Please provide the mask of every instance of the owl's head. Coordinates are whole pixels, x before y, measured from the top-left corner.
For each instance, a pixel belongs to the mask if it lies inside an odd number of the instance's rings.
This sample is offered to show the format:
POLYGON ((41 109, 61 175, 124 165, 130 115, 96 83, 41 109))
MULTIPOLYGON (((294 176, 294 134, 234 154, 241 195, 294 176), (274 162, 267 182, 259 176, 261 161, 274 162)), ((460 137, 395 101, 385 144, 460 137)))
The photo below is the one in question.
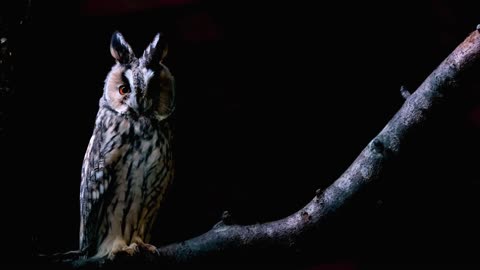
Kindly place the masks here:
POLYGON ((172 113, 174 106, 174 79, 167 67, 162 62, 167 53, 167 45, 158 33, 153 40, 145 50, 141 57, 137 58, 130 46, 125 40, 121 33, 115 32, 112 37, 110 47, 111 53, 116 62, 109 73, 105 81, 103 100, 103 104, 117 112, 118 114, 127 116, 129 115, 140 116, 144 115, 155 116, 160 119, 164 119, 172 113))

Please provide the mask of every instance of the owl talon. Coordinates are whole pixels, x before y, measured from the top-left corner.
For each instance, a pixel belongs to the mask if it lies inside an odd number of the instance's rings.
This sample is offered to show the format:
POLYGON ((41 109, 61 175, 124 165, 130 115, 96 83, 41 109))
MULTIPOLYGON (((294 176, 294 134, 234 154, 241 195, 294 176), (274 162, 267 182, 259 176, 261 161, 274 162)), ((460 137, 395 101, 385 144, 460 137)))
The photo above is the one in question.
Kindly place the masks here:
POLYGON ((109 256, 112 258, 120 255, 121 256, 125 255, 126 256, 132 256, 139 252, 139 248, 137 244, 135 243, 133 243, 129 246, 124 247, 111 255, 113 255, 114 256, 109 256))
POLYGON ((138 245, 142 248, 141 249, 146 251, 147 252, 155 254, 157 253, 157 249, 154 245, 142 243, 138 245))
POLYGON ((129 245, 131 246, 126 247, 123 249, 128 255, 133 256, 134 254, 139 252, 139 247, 136 243, 132 243, 132 244, 129 245))

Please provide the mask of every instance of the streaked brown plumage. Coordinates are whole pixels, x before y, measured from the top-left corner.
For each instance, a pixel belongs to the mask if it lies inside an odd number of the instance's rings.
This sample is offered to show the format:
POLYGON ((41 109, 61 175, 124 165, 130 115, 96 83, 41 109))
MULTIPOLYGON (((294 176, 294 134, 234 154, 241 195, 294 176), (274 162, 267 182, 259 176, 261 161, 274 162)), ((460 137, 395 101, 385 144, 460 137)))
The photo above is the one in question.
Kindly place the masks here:
POLYGON ((153 246, 146 244, 150 238, 151 228, 166 191, 173 177, 173 162, 171 145, 172 133, 168 117, 174 110, 174 80, 169 70, 162 62, 167 50, 165 44, 158 34, 140 58, 136 58, 133 52, 120 33, 115 32, 112 37, 110 49, 116 61, 105 81, 104 93, 100 100, 94 131, 87 149, 83 164, 80 197, 81 214, 80 237, 80 249, 86 252, 86 256, 111 256, 121 250, 133 252, 139 244, 151 249, 153 246))

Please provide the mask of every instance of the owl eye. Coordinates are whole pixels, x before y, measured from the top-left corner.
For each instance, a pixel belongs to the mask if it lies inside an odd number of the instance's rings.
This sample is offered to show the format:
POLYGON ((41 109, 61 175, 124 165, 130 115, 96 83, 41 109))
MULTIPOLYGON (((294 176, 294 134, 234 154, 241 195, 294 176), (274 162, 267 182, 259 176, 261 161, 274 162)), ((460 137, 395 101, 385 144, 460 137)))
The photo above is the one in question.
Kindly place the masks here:
POLYGON ((125 85, 121 85, 119 88, 119 93, 122 95, 124 95, 130 92, 130 88, 129 87, 125 85))

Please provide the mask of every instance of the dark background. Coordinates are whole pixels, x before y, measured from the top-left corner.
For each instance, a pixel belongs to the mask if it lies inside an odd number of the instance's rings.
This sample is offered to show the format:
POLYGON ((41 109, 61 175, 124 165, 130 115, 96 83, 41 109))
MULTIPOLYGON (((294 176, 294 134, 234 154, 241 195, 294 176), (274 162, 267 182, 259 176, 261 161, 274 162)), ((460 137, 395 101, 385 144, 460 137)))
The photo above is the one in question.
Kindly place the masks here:
MULTIPOLYGON (((191 238, 206 231, 217 222, 224 210, 229 210, 240 224, 248 224, 279 219, 294 212, 311 200, 317 188, 326 187, 340 175, 402 105, 400 86, 404 85, 413 91, 429 74, 480 22, 479 13, 468 1, 438 1, 371 3, 319 2, 310 4, 293 1, 271 4, 254 1, 202 1, 174 0, 45 2, 32 0, 29 9, 26 1, 1 1, 2 35, 8 37, 8 47, 13 53, 9 60, 13 70, 6 72, 10 89, 1 96, 1 182, 2 212, 4 263, 26 262, 32 253, 49 253, 77 249, 78 243, 80 167, 92 131, 105 76, 114 62, 108 49, 112 31, 121 31, 136 53, 140 54, 158 31, 168 37, 169 51, 166 61, 177 81, 177 109, 173 119, 176 129, 175 150, 177 177, 164 208, 155 243, 159 245, 191 238)), ((292 269, 372 269, 371 264, 386 263, 389 268, 399 264, 453 264, 474 263, 479 253, 479 188, 480 84, 479 80, 464 83, 432 117, 403 144, 401 154, 383 175, 382 179, 353 198, 332 220, 293 251, 225 260, 233 265, 240 262, 289 263, 292 269)))

